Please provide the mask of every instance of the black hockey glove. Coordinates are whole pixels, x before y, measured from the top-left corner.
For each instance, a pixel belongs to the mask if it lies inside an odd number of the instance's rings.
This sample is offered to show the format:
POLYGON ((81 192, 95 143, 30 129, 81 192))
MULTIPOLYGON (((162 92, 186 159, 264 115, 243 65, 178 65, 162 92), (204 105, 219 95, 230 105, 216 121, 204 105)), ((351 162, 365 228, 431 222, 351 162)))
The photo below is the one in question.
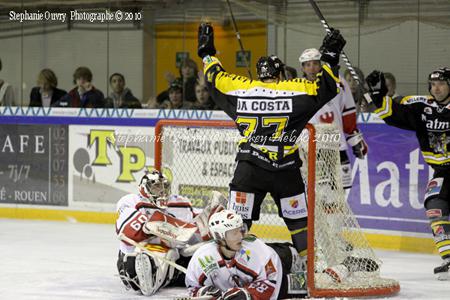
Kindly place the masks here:
POLYGON ((321 60, 330 64, 330 66, 334 66, 338 65, 339 61, 340 54, 346 43, 346 41, 340 33, 340 31, 335 29, 331 28, 331 32, 326 35, 323 40, 322 46, 320 48, 321 56, 321 60))
POLYGON ((242 288, 238 288, 234 287, 236 288, 231 288, 226 291, 222 297, 221 300, 252 300, 252 298, 250 294, 246 289, 242 288))
POLYGON ((220 299, 220 298, 222 295, 222 291, 214 286, 204 286, 199 289, 196 294, 197 297, 204 296, 210 296, 214 299, 220 299))
POLYGON ((368 86, 371 98, 375 103, 377 107, 381 106, 383 97, 387 94, 388 90, 386 86, 385 78, 383 73, 379 71, 375 70, 374 69, 366 78, 366 82, 368 86))
POLYGON ((212 25, 209 23, 203 23, 199 25, 198 34, 198 56, 203 59, 203 58, 208 55, 212 55, 211 56, 216 54, 216 50, 214 44, 214 34, 212 25))

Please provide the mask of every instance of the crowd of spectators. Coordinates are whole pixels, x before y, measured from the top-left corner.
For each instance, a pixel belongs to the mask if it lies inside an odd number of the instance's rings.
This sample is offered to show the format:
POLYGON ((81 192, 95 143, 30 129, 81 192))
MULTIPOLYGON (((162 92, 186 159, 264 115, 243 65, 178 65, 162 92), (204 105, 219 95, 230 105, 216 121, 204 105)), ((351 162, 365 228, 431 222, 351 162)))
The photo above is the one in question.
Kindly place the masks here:
MULTIPOLYGON (((126 81, 124 75, 120 73, 114 73, 110 75, 109 80, 111 91, 107 96, 93 85, 93 74, 89 68, 82 66, 77 68, 73 75, 73 81, 74 87, 68 91, 58 88, 58 79, 54 72, 47 68, 40 71, 37 77, 37 86, 31 89, 29 107, 71 107, 94 108, 130 108, 137 109, 141 108, 182 109, 215 110, 219 109, 213 101, 205 84, 203 73, 198 68, 197 64, 191 59, 187 58, 180 66, 178 77, 171 73, 166 73, 165 77, 169 87, 155 97, 150 98, 145 105, 133 95, 132 91, 126 87, 126 81)), ((344 73, 344 77, 348 82, 356 104, 358 112, 371 112, 376 108, 364 98, 365 87, 360 87, 347 69, 344 73)), ((0 78, 0 106, 14 106, 18 104, 15 97, 13 87, 7 81, 0 78)), ((388 95, 398 102, 403 98, 396 91, 396 79, 392 73, 385 72, 388 95)), ((288 80, 298 77, 296 68, 285 66, 285 73, 288 80)), ((361 69, 354 67, 359 78, 365 78, 361 69)), ((0 59, 0 72, 3 67, 0 59)))

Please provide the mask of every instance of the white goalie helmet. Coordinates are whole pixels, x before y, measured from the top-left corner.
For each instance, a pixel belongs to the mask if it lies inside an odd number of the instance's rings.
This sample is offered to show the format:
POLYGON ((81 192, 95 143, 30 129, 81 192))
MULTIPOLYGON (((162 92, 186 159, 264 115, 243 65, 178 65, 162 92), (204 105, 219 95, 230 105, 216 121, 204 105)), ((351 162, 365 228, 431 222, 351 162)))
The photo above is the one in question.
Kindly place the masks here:
POLYGON ((217 241, 225 239, 226 232, 237 228, 243 228, 243 221, 241 216, 235 212, 231 210, 222 210, 212 215, 209 220, 209 230, 212 237, 217 241))
POLYGON ((321 58, 321 53, 315 48, 308 48, 310 49, 305 49, 300 56, 299 59, 300 64, 303 64, 304 62, 320 60, 321 58))
POLYGON ((166 176, 156 170, 155 170, 150 173, 146 173, 142 178, 139 185, 139 192, 142 197, 159 206, 165 206, 170 192, 170 183, 166 176))

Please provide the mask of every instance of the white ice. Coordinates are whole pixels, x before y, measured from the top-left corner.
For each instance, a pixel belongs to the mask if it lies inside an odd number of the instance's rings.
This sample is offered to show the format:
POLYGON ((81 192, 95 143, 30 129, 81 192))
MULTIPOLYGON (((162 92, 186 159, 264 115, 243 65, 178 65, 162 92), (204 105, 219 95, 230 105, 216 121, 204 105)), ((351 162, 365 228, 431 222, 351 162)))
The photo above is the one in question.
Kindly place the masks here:
MULTIPOLYGON (((0 300, 37 299, 144 299, 148 298, 131 291, 126 291, 116 274, 117 241, 113 225, 108 225, 39 221, 0 219, 0 300)), ((436 255, 382 251, 377 251, 378 256, 384 261, 382 275, 400 280, 401 292, 390 299, 450 299, 450 281, 437 281, 432 274, 433 268, 441 263, 440 258, 436 255)), ((184 288, 169 288, 162 291, 150 299, 170 299, 175 296, 186 296, 184 288)))

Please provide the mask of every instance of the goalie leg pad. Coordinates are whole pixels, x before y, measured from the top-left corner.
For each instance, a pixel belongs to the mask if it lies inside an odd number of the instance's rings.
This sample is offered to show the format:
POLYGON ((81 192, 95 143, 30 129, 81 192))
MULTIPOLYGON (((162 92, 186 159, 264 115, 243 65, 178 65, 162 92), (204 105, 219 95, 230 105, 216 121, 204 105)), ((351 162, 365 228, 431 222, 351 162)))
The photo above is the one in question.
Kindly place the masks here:
MULTIPOLYGON (((143 295, 153 295, 161 288, 169 284, 174 277, 175 273, 175 268, 167 264, 156 258, 151 257, 143 252, 141 252, 136 255, 135 267, 137 276, 139 280, 139 286, 143 295)), ((179 257, 178 253, 175 249, 171 249, 165 253, 153 251, 152 254, 163 257, 172 261, 176 261, 179 257)))

